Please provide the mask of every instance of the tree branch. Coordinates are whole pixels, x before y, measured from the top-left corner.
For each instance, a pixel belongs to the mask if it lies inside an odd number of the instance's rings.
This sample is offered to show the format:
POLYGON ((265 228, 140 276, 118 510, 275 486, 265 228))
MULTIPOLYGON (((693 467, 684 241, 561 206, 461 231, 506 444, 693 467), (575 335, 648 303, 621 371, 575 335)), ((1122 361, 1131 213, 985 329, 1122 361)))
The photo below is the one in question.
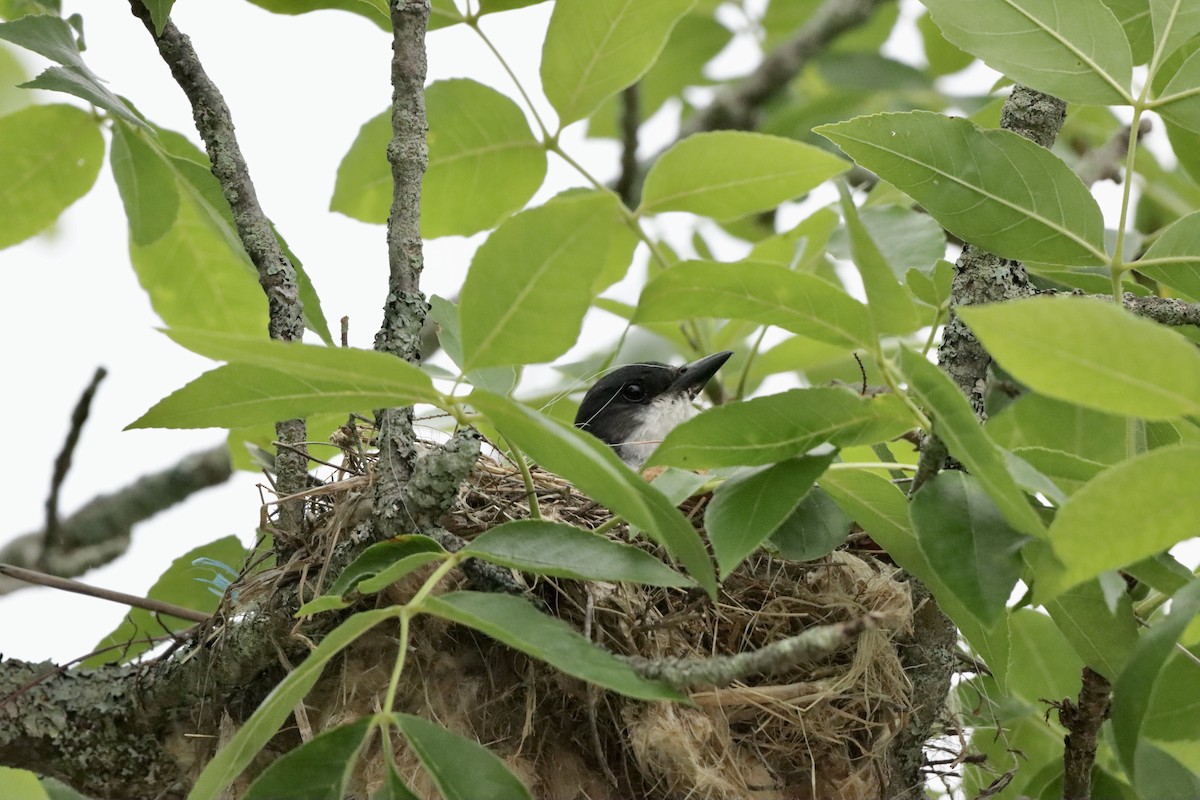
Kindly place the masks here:
MULTIPOLYGON (((389 280, 382 325, 375 338, 375 348, 417 365, 421 357, 422 329, 429 307, 420 289, 420 277, 423 267, 423 247, 420 231, 421 183, 428 161, 424 84, 427 68, 424 41, 430 8, 425 0, 392 0, 393 48, 391 75, 393 88, 392 111, 392 137, 386 153, 392 168, 393 198, 387 229, 389 280)), ((374 503, 380 531, 388 528, 385 519, 399 514, 404 502, 403 490, 413 473, 418 454, 411 407, 384 409, 377 413, 379 458, 374 503)))
MULTIPOLYGON (((0 560, 18 567, 35 568, 60 576, 74 576, 113 560, 127 549, 133 526, 182 501, 197 491, 222 483, 232 474, 227 448, 224 444, 187 456, 169 468, 143 477, 117 492, 96 497, 59 524, 55 542, 50 545, 44 531, 26 533, 0 548, 0 560)), ((25 587, 24 583, 0 578, 0 595, 25 587)))
POLYGON ((1091 778, 1097 747, 1099 729, 1109 715, 1111 704, 1111 688, 1107 679, 1085 666, 1082 672, 1082 682, 1077 705, 1065 699, 1058 707, 1059 722, 1069 731, 1064 738, 1064 755, 1063 800, 1092 800, 1092 782, 1091 778))
POLYGON ((816 626, 801 633, 752 651, 725 656, 685 659, 670 658, 654 660, 633 656, 623 658, 639 675, 647 679, 662 681, 678 689, 685 689, 699 686, 723 687, 748 676, 775 673, 788 669, 800 663, 835 652, 864 631, 878 626, 881 619, 878 614, 871 612, 858 619, 838 624, 816 626))
MULTIPOLYGON (((160 35, 156 35, 150 13, 141 0, 130 0, 132 10, 155 39, 161 56, 191 104, 195 126, 205 144, 212 170, 230 207, 239 238, 258 274, 260 284, 268 300, 269 321, 268 328, 271 338, 284 341, 300 341, 304 332, 303 308, 299 293, 295 267, 283 252, 269 220, 260 205, 237 139, 230 111, 221 93, 206 73, 189 39, 168 18, 160 35)), ((300 450, 278 449, 275 457, 276 489, 280 496, 294 495, 305 487, 307 462, 302 445, 307 438, 304 419, 294 419, 276 422, 276 437, 300 450)), ((281 504, 279 524, 286 534, 299 537, 303 522, 303 500, 281 504)))
MULTIPOLYGON (((1110 180, 1120 183, 1132 133, 1130 126, 1122 126, 1104 145, 1088 150, 1077 164, 1075 171, 1085 185, 1089 187, 1100 180, 1110 180)), ((1152 124, 1149 118, 1143 117, 1140 121, 1137 136, 1139 140, 1150 132, 1152 124)))
MULTIPOLYGON (((1154 296, 1141 296, 1126 292, 1122 297, 1123 305, 1133 313, 1164 325, 1173 326, 1189 325, 1200 326, 1200 303, 1191 303, 1175 298, 1166 298, 1154 296)), ((1107 294, 1105 298, 1112 299, 1107 294)))
POLYGON ((758 109, 784 89, 812 59, 824 52, 840 35, 867 22, 884 0, 826 0, 790 39, 768 55, 750 75, 720 91, 710 105, 694 114, 682 127, 679 139, 698 132, 729 129, 750 130, 756 127, 758 109))

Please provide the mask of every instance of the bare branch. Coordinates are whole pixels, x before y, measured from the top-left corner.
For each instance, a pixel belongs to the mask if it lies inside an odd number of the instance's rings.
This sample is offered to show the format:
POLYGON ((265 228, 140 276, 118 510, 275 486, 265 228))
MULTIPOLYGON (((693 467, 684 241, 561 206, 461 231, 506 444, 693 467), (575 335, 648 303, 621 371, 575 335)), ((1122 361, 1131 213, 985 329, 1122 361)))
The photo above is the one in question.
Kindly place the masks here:
POLYGON ((639 170, 637 158, 637 151, 639 143, 639 128, 642 121, 640 110, 640 89, 638 83, 633 83, 620 94, 621 104, 620 129, 622 138, 621 171, 615 186, 615 191, 628 208, 635 208, 638 202, 636 185, 638 181, 639 170))
MULTIPOLYGON (((212 170, 230 207, 239 238, 258 273, 260 284, 268 300, 269 321, 268 327, 271 338, 286 341, 300 341, 304 332, 303 307, 300 299, 295 267, 283 252, 269 220, 260 205, 236 136, 231 113, 220 91, 207 75, 189 39, 168 19, 157 37, 149 11, 141 0, 130 0, 132 11, 144 24, 156 42, 161 56, 191 104, 196 128, 205 144, 212 170)), ((276 435, 279 440, 300 448, 300 452, 280 449, 276 455, 277 492, 282 496, 294 495, 305 487, 307 460, 303 454, 303 442, 307 439, 304 420, 294 419, 276 423, 276 435)), ((299 500, 281 505, 280 524, 285 532, 298 537, 303 523, 303 502, 299 500)))
POLYGON ((767 56, 750 75, 720 91, 710 105, 697 113, 684 124, 679 139, 698 132, 726 129, 747 130, 755 129, 758 109, 785 88, 811 60, 825 51, 840 35, 867 22, 884 0, 826 0, 790 39, 767 56))
MULTIPOLYGON (((0 560, 19 567, 36 568, 60 576, 72 576, 109 562, 125 552, 134 525, 182 501, 197 491, 222 483, 232 474, 227 448, 223 445, 189 455, 167 469, 144 476, 117 492, 96 497, 59 524, 56 542, 49 547, 44 531, 31 532, 18 537, 0 549, 0 560)), ((0 594, 12 592, 26 584, 6 579, 0 581, 0 594)))
POLYGON ((59 540, 59 493, 72 464, 73 452, 78 443, 82 429, 89 415, 91 403, 100 383, 106 376, 106 370, 102 367, 98 367, 91 381, 80 397, 72 414, 70 428, 62 449, 55 461, 50 491, 46 504, 46 520, 44 532, 47 550, 61 546, 59 540))
MULTIPOLYGON (((1102 145, 1092 149, 1085 153, 1074 170, 1087 187, 1102 180, 1110 180, 1120 184, 1132 133, 1130 126, 1124 126, 1102 145)), ((1143 117, 1139 122, 1138 139, 1148 134, 1152 127, 1151 119, 1143 117)))
MULTIPOLYGON (((396 0, 390 5, 393 25, 393 54, 391 73, 393 87, 392 120, 393 135, 386 154, 392 167, 393 199, 387 228, 389 279, 383 322, 375 338, 375 349, 417 364, 421 359, 422 329, 429 307, 419 285, 424 262, 420 225, 421 183, 428 161, 424 88, 427 65, 424 41, 430 10, 426 0, 396 0)), ((377 413, 379 457, 374 510, 380 520, 397 514, 403 503, 403 488, 412 476, 418 452, 412 424, 412 407, 384 409, 377 413)))

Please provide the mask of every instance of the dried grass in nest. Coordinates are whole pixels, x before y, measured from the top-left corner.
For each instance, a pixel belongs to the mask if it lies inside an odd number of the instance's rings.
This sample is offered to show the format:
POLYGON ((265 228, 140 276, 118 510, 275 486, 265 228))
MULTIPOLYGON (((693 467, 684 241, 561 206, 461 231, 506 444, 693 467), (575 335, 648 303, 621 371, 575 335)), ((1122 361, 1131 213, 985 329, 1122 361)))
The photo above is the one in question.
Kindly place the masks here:
MULTIPOLYGON (((636 585, 528 578, 532 589, 565 621, 613 653, 651 658, 693 658, 744 652, 799 633, 812 626, 844 622, 874 611, 886 620, 834 654, 776 675, 751 678, 731 686, 692 691, 694 707, 636 701, 590 687, 473 632, 424 616, 414 624, 400 705, 481 741, 503 757, 539 798, 757 798, 764 800, 879 797, 887 779, 883 751, 905 721, 912 693, 892 639, 910 631, 912 609, 908 586, 892 578, 895 568, 851 552, 837 551, 817 562, 798 564, 762 553, 752 557, 724 582, 716 607, 694 592, 636 585)), ((527 489, 517 469, 482 458, 443 525, 466 540, 500 523, 528 515, 527 489)), ((607 510, 575 492, 567 481, 534 467, 531 477, 543 517, 594 529, 610 519, 607 510)), ((346 523, 333 484, 323 494, 325 538, 345 535, 335 528, 346 523)), ((410 756, 399 755, 421 796, 436 797, 410 756)), ((370 673, 388 644, 379 642, 356 649, 368 653, 361 667, 370 673)), ((371 711, 379 689, 353 703, 371 711)), ((346 494, 364 492, 362 478, 353 478, 346 494)), ((607 535, 623 537, 620 527, 607 535)))

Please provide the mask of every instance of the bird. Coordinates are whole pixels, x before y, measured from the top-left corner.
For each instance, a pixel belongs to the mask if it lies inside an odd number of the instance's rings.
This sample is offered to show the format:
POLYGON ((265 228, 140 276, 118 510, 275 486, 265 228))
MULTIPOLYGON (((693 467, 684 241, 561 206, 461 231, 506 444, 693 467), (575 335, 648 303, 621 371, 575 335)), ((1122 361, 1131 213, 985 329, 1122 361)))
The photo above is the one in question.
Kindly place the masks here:
POLYGON ((585 394, 575 418, 574 425, 609 444, 620 458, 633 469, 640 469, 657 446, 674 427, 695 414, 692 401, 733 353, 721 351, 680 366, 650 361, 621 366, 603 376, 585 394))

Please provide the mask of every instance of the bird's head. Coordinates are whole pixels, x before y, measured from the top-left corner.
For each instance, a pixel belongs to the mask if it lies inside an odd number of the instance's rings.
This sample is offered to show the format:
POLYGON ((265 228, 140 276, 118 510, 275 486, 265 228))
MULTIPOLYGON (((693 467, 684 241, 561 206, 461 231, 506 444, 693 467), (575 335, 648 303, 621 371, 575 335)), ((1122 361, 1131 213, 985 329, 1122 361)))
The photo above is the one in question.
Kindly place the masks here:
POLYGON ((693 415, 692 401, 732 353, 724 350, 679 367, 657 362, 644 362, 619 367, 606 374, 586 393, 575 419, 575 425, 608 443, 625 462, 636 469, 641 467, 655 448, 676 425, 693 415))

